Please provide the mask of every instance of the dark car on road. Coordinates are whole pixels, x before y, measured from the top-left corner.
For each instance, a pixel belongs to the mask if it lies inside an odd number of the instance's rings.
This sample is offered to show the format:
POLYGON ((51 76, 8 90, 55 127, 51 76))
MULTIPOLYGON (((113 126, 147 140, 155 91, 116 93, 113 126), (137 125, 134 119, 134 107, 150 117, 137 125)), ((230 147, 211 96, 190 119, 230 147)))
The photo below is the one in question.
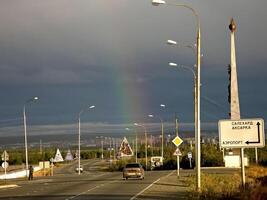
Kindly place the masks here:
POLYGON ((144 179, 145 174, 144 171, 144 170, 141 164, 139 163, 130 163, 128 164, 127 164, 123 170, 123 178, 127 180, 129 178, 137 178, 144 179))

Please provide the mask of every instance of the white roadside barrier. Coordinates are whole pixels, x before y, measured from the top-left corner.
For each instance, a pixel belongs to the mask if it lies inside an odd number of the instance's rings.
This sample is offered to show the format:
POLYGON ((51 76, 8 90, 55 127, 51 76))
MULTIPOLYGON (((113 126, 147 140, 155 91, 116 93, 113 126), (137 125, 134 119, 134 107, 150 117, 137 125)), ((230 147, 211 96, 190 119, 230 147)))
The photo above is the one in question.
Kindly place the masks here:
MULTIPOLYGON (((5 175, 6 174, 1 174, 0 176, 0 180, 10 179, 14 179, 19 178, 26 177, 26 170, 20 170, 22 171, 11 172, 13 173, 8 173, 5 175)), ((39 171, 41 169, 38 165, 38 167, 34 167, 34 172, 39 171)))

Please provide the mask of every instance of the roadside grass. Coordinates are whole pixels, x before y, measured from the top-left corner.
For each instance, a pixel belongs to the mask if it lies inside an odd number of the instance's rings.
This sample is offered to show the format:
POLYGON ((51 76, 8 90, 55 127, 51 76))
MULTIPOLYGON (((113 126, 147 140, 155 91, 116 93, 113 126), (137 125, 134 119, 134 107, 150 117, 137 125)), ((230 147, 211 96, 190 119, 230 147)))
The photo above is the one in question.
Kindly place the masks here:
POLYGON ((3 182, 1 179, 0 183, 0 187, 1 186, 6 184, 4 180, 3 182))
POLYGON ((109 167, 107 170, 111 172, 118 171, 122 171, 122 170, 127 163, 127 161, 125 160, 117 160, 119 161, 114 161, 110 162, 109 167))
POLYGON ((51 172, 52 174, 51 169, 41 169, 41 170, 34 172, 33 176, 35 177, 50 176, 51 176, 51 172))
POLYGON ((240 195, 241 198, 239 199, 250 200, 263 200, 267 199, 267 169, 266 167, 256 166, 252 166, 247 170, 246 175, 246 179, 247 183, 246 186, 246 190, 241 192, 240 195))
POLYGON ((196 193, 195 190, 196 187, 195 182, 195 175, 192 175, 188 180, 188 184, 190 185, 189 189, 192 196, 190 197, 193 199, 206 199, 210 200, 219 199, 229 199, 235 196, 237 190, 238 191, 239 190, 240 182, 240 175, 236 174, 226 175, 210 174, 202 173, 201 176, 201 189, 202 189, 200 193, 196 193))
POLYGON ((196 179, 194 175, 190 176, 188 180, 188 184, 190 185, 189 190, 191 195, 190 199, 204 199, 211 200, 218 199, 223 200, 230 199, 253 200, 263 200, 267 199, 267 168, 262 167, 258 166, 252 166, 246 169, 246 185, 244 190, 241 184, 241 175, 237 173, 233 174, 211 174, 201 173, 201 192, 196 194, 195 190, 196 186, 195 185, 195 179, 196 179))

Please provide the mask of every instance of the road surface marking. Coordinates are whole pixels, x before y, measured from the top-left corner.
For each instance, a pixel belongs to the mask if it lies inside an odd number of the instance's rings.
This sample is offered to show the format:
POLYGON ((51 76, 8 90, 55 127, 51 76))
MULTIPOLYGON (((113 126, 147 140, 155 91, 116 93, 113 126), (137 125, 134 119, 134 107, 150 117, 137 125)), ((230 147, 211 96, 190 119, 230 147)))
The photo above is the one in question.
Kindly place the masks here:
POLYGON ((140 192, 131 198, 130 200, 133 200, 137 198, 135 197, 138 197, 140 195, 152 186, 153 186, 153 184, 157 183, 160 179, 161 178, 158 179, 145 188, 140 192))
MULTIPOLYGON (((157 183, 162 177, 158 179, 145 188, 140 192, 131 198, 130 200, 134 200, 135 199, 140 195, 150 188, 151 186, 152 188, 153 184, 157 183)), ((172 172, 165 176, 163 177, 168 177, 176 171, 172 171, 172 172)))
POLYGON ((20 187, 18 185, 12 184, 10 185, 4 185, 0 186, 0 189, 9 188, 20 187))
POLYGON ((66 200, 70 200, 82 195, 89 192, 93 190, 104 186, 108 184, 115 183, 113 182, 118 182, 118 180, 112 180, 114 181, 110 181, 105 184, 101 184, 96 186, 92 188, 87 190, 87 191, 82 192, 76 195, 65 199, 66 200))
POLYGON ((64 200, 68 200, 73 199, 81 195, 86 193, 99 187, 100 186, 96 186, 92 188, 87 191, 85 191, 76 195, 66 199, 64 200))

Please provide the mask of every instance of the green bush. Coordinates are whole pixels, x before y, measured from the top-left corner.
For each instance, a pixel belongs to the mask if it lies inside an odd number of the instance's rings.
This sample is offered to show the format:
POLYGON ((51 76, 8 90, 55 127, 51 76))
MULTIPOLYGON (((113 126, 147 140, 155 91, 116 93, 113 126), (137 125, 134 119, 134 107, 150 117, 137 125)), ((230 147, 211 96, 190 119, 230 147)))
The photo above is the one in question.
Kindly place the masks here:
POLYGON ((170 158, 164 160, 163 168, 166 170, 170 170, 177 169, 177 163, 176 159, 170 158))
POLYGON ((8 161, 10 165, 21 165, 23 162, 23 158, 22 153, 18 152, 14 152, 13 154, 13 152, 8 155, 10 155, 9 160, 10 161, 8 161))
POLYGON ((222 166, 224 165, 222 152, 219 149, 216 145, 210 144, 202 144, 201 147, 201 166, 208 167, 218 166, 222 166))
POLYGON ((109 171, 122 171, 126 164, 130 162, 127 160, 121 159, 123 160, 119 160, 111 162, 111 164, 109 168, 109 171))

